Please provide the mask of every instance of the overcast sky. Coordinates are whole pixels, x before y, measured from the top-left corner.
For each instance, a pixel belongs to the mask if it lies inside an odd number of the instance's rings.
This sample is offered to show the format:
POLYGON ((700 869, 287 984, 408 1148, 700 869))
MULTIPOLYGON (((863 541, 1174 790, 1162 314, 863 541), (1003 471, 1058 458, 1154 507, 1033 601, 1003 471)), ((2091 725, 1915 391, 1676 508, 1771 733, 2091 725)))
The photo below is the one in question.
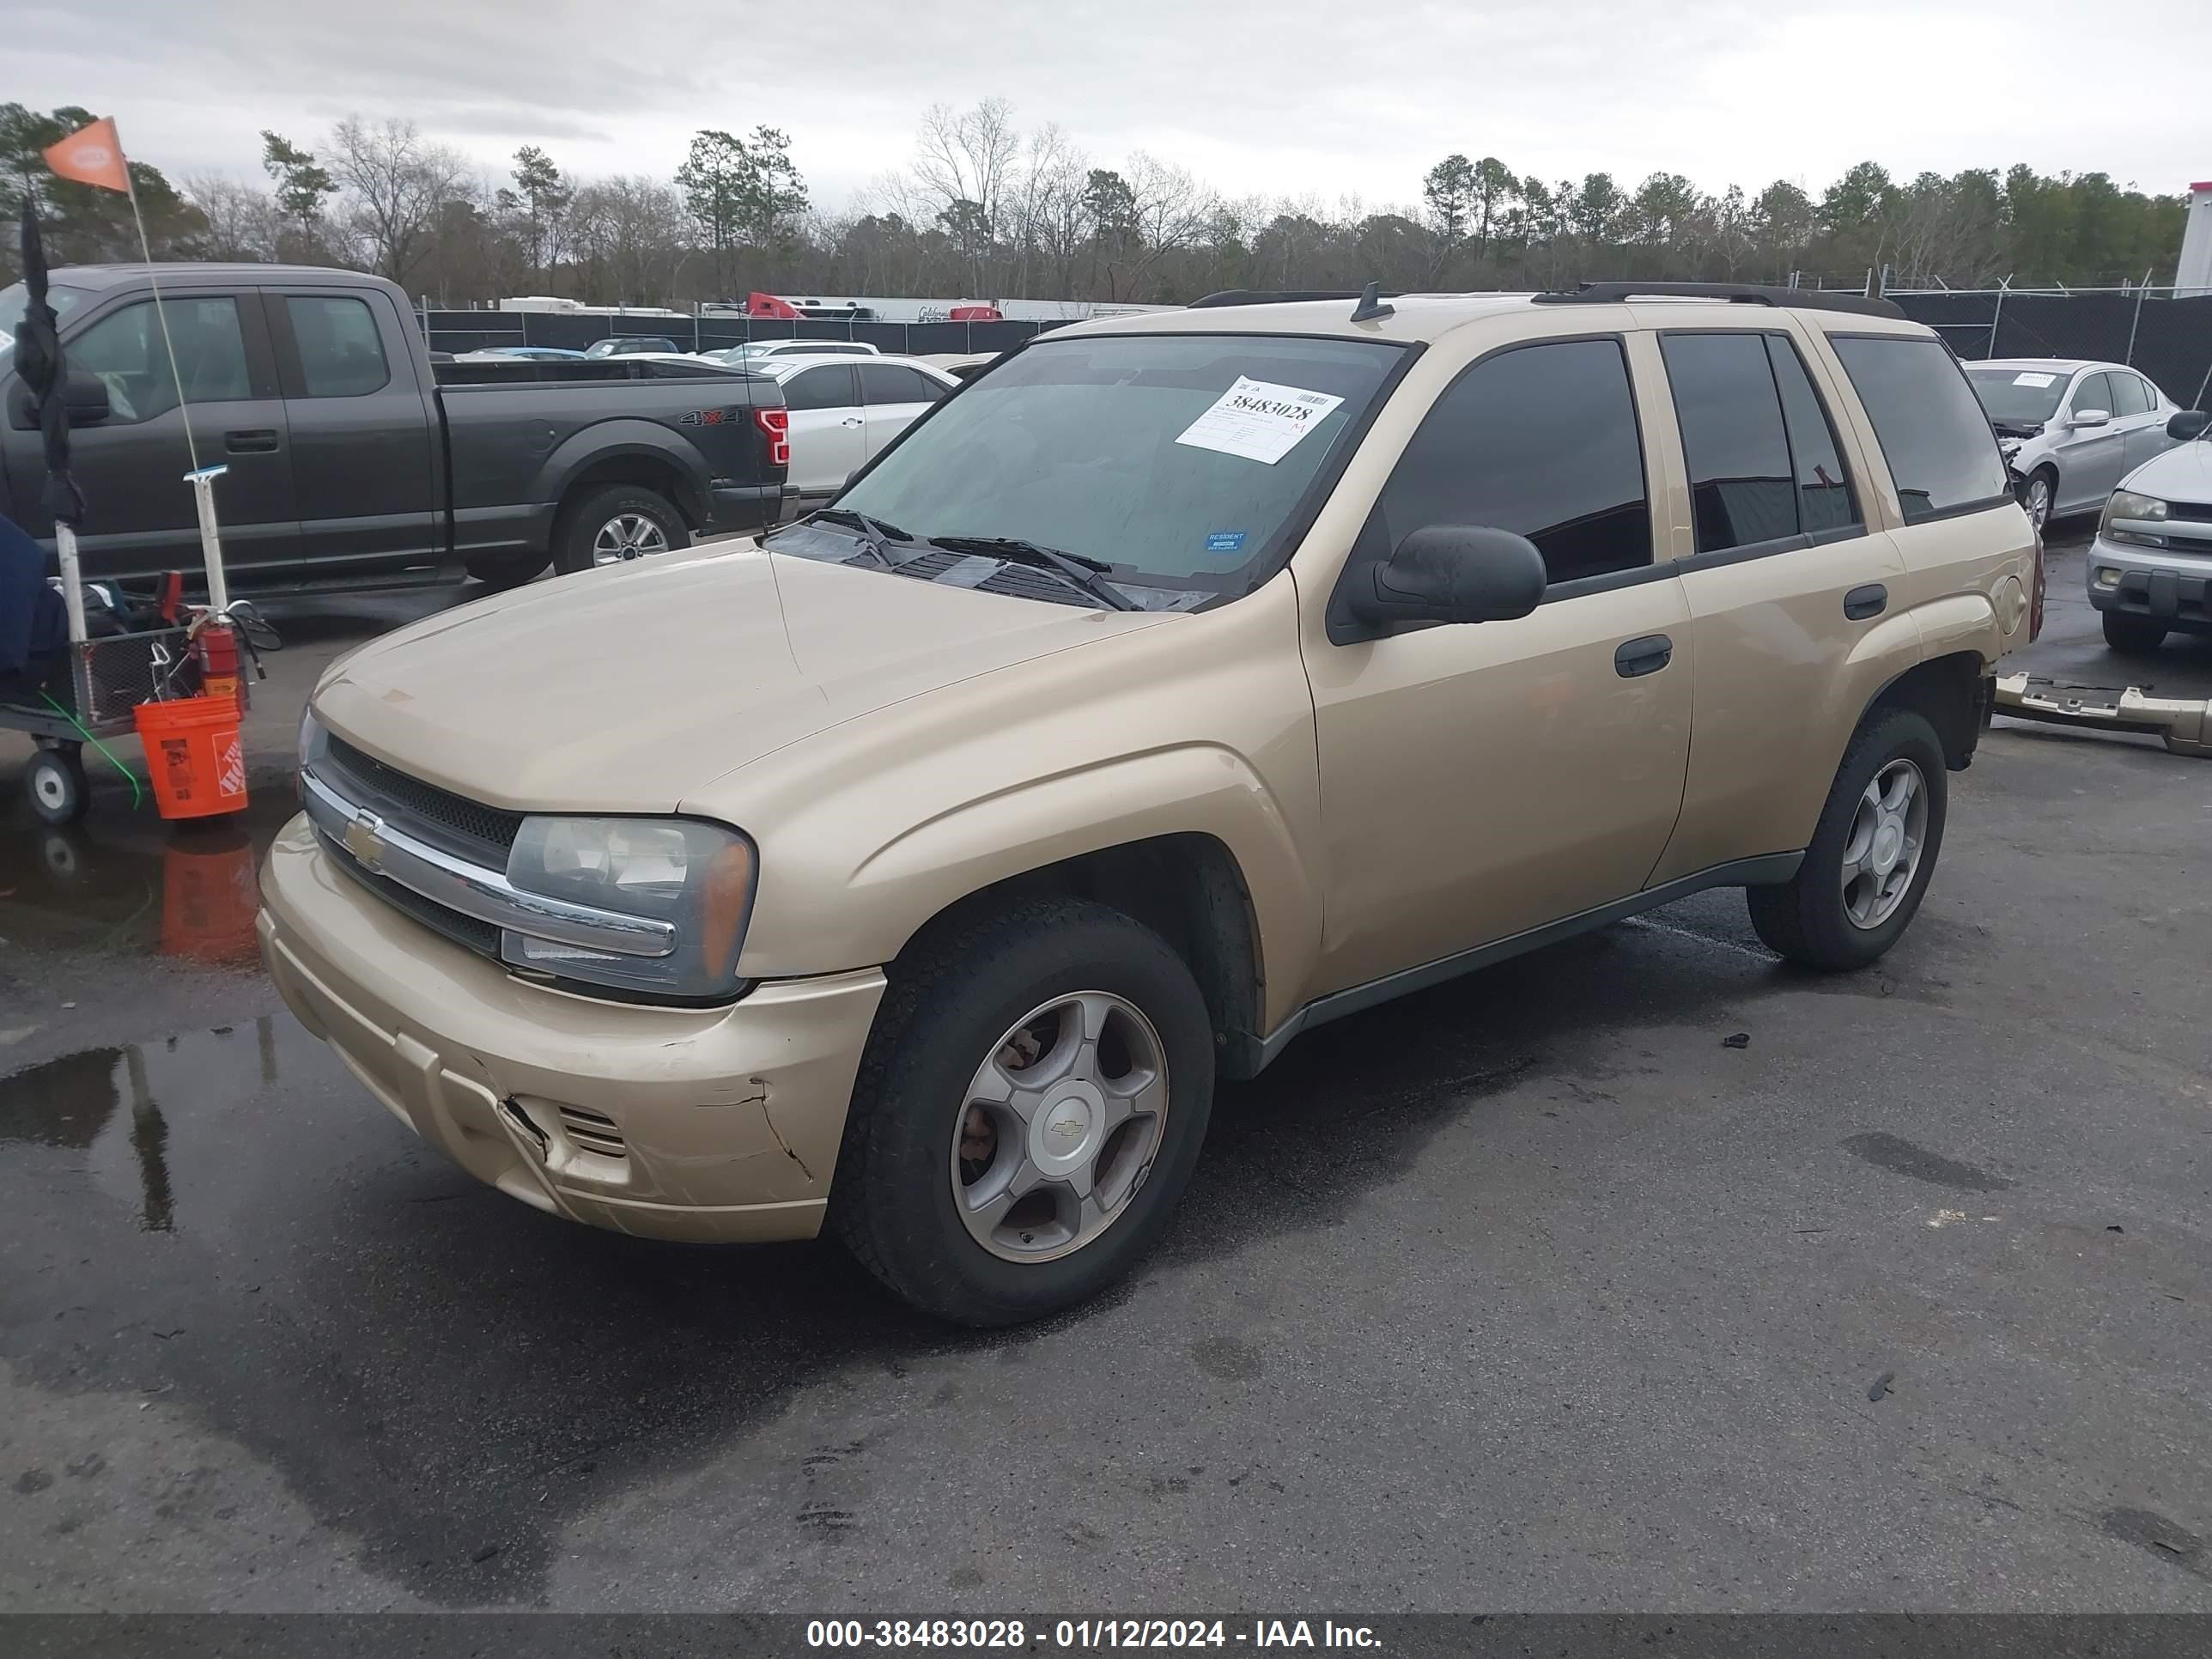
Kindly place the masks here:
POLYGON ((518 144, 538 143, 574 173, 672 173, 695 128, 782 127, 819 206, 839 210, 870 180, 904 164, 926 106, 1004 96, 1024 126, 1054 119, 1099 163, 1141 148, 1184 165, 1228 195, 1360 195, 1369 204, 1413 202, 1425 169, 1455 149, 1552 179, 1608 168, 1627 186, 1655 169, 1684 173, 1708 189, 1791 177, 1816 190, 1852 161, 1871 156, 1900 174, 2027 161, 2043 170, 2104 171, 2147 190, 2172 192, 2212 174, 2212 100, 2203 97, 2212 11, 2202 0, 2136 0, 2124 7, 2061 0, 1933 0, 1856 9, 1787 0, 1559 0, 1509 10, 1398 0, 1063 0, 1057 5, 871 0, 789 5, 677 0, 116 0, 67 9, 12 0, 0 101, 83 105, 118 118, 126 151, 171 174, 255 169, 263 126, 311 146, 343 114, 404 115, 500 172, 518 144))

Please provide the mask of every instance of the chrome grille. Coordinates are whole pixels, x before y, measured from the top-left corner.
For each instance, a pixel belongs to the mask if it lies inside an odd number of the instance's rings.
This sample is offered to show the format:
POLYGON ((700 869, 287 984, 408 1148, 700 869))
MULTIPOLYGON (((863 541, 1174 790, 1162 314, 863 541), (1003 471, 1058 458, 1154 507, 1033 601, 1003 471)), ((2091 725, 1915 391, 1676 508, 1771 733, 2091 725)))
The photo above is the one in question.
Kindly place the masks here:
POLYGON ((348 799, 449 850, 503 868, 524 820, 524 815, 491 808, 410 776, 373 757, 333 734, 326 736, 327 750, 313 769, 331 772, 348 799))
POLYGON ((398 910, 457 943, 495 960, 499 955, 501 929, 441 905, 397 883, 365 869, 326 834, 321 838, 331 861, 398 910))

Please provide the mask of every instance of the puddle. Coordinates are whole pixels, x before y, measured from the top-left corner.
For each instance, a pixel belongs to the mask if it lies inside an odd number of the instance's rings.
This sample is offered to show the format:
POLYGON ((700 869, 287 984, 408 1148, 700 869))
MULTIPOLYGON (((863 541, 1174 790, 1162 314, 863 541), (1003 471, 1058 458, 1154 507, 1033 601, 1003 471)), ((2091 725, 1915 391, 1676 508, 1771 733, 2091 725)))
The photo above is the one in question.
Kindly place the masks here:
POLYGON ((109 801, 97 802, 88 823, 59 830, 40 825, 19 811, 0 828, 0 948, 13 956, 61 951, 161 956, 217 966, 249 966, 256 957, 257 870, 261 852, 296 809, 289 789, 262 790, 247 811, 213 824, 168 827, 152 818, 117 815, 109 801))
MULTIPOLYGON (((265 1015, 245 1024, 173 1036, 154 1044, 133 1044, 80 1051, 0 1079, 0 1158, 24 1146, 85 1153, 80 1168, 104 1193, 136 1210, 140 1231, 168 1232, 176 1225, 178 1180, 173 1170, 169 1109, 192 1112, 252 1097, 276 1081, 281 1071, 277 1018, 265 1015)), ((287 1021, 290 1041, 312 1042, 287 1021)))

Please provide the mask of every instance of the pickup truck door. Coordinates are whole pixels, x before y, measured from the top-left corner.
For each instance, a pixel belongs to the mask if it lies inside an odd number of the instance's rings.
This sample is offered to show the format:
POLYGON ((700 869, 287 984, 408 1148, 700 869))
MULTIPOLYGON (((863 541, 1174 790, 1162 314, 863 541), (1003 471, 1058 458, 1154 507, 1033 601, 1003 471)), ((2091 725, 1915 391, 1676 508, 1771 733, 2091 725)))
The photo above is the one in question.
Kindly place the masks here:
POLYGON ((806 368, 784 380, 781 387, 787 407, 791 457, 787 486, 805 495, 818 495, 836 493, 866 460, 865 415, 852 365, 839 362, 806 368))
POLYGON ((1334 644, 1308 624, 1305 665, 1315 701, 1325 864, 1324 939, 1320 989, 1329 993, 1378 981, 1638 893, 1664 848, 1680 809, 1690 744, 1691 675, 1687 604, 1670 565, 1655 562, 1654 514, 1622 340, 1609 335, 1507 347, 1476 362, 1439 395, 1397 461, 1352 556, 1382 556, 1412 531, 1430 524, 1488 526, 1528 536, 1544 554, 1553 582, 1538 609, 1516 621, 1419 628, 1358 642, 1334 644))
POLYGON ((290 428, 292 479, 300 512, 302 558, 319 569, 337 562, 373 561, 398 572, 439 564, 445 552, 442 447, 436 441, 440 416, 432 388, 419 382, 412 324, 382 290, 305 283, 264 289, 272 344, 290 428))
MULTIPOLYGON (((108 388, 112 411, 106 422, 71 432, 72 471, 88 508, 79 539, 84 575, 96 579, 143 577, 174 568, 193 574, 203 568, 193 491, 182 479, 192 465, 186 421, 202 465, 228 469, 214 487, 227 569, 241 572, 266 561, 295 557, 299 545, 285 417, 258 297, 253 290, 193 287, 166 295, 167 343, 151 295, 132 295, 85 315, 63 342, 70 367, 95 374, 108 388)), ((13 377, 8 391, 7 468, 25 529, 50 542, 54 526, 40 505, 45 466, 38 434, 28 424, 27 396, 13 377)))
POLYGON ((910 365, 861 362, 857 367, 865 410, 866 457, 871 459, 890 444, 948 391, 910 365))

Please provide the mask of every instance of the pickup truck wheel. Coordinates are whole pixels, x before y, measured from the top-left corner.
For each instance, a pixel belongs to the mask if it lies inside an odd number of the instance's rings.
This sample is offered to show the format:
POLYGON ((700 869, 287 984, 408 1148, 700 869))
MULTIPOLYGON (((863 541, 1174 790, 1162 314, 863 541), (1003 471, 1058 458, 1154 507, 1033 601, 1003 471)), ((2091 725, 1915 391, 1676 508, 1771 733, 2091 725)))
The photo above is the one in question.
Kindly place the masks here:
POLYGON ((547 554, 526 552, 514 554, 481 556, 466 562, 467 574, 493 589, 506 589, 528 582, 546 568, 550 561, 547 554))
POLYGON ((2168 629, 2154 620, 2125 612, 2107 611, 2101 613, 2101 628, 2108 647, 2120 655, 2133 657, 2148 656, 2156 652, 2166 638, 2168 629))
POLYGON ((1870 964, 1894 945, 1917 913, 1940 849, 1947 811, 1947 772, 1940 739, 1923 715, 1894 708, 1878 714, 1860 729, 1849 746, 1798 872, 1790 882, 1747 890, 1751 921, 1761 940, 1790 963, 1826 971, 1848 970, 1870 964))
POLYGON ((692 539, 683 516, 667 498, 639 485, 617 484, 594 492, 564 510, 554 538, 554 563, 561 574, 572 574, 599 566, 623 562, 688 546, 692 539))
POLYGON ((999 1327, 1038 1317, 1089 1297, 1127 1271, 1153 1246, 1188 1180, 1205 1134, 1213 1085, 1213 1043, 1207 1007, 1187 966, 1159 936, 1119 912, 1091 902, 1048 898, 972 923, 896 965, 857 1079, 832 1195, 831 1224, 854 1255, 900 1297, 921 1310, 963 1325, 999 1327))

